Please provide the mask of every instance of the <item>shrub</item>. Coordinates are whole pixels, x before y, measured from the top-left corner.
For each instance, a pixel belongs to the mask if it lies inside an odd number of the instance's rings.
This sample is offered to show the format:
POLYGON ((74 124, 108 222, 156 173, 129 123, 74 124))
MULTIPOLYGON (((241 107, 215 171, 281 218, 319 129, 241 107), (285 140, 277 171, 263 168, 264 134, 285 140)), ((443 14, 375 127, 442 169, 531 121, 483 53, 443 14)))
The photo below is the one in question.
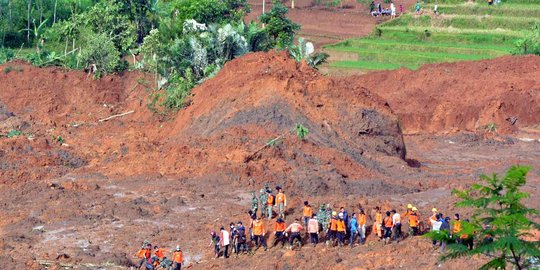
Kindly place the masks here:
POLYGON ((265 13, 260 16, 260 21, 266 25, 265 30, 268 34, 270 38, 271 42, 270 43, 272 47, 276 47, 279 49, 283 49, 289 47, 293 42, 295 33, 300 29, 300 26, 292 21, 286 17, 288 10, 285 6, 278 1, 274 1, 273 6, 270 12, 265 13))
POLYGON ((13 59, 15 54, 13 50, 8 48, 0 48, 0 64, 2 64, 10 61, 13 59))
POLYGON ((516 47, 513 53, 516 54, 531 54, 540 55, 540 24, 535 24, 527 33, 525 37, 516 41, 515 45, 516 47))
POLYGON ((115 46, 115 44, 104 34, 98 34, 92 33, 87 37, 86 44, 81 51, 78 56, 79 61, 83 63, 86 68, 93 70, 95 77, 99 77, 104 74, 119 71, 126 67, 120 60, 120 53, 115 46))

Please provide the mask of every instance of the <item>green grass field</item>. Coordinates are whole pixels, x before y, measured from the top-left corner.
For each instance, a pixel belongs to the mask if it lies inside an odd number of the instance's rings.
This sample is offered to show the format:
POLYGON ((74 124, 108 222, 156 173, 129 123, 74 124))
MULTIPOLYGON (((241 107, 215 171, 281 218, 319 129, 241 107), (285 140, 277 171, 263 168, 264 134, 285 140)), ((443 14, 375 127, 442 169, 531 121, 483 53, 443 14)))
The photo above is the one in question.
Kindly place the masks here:
POLYGON ((415 69, 427 63, 450 62, 488 59, 505 55, 511 54, 515 47, 515 42, 522 37, 533 26, 540 23, 540 3, 535 0, 508 0, 499 5, 488 6, 484 1, 476 3, 467 3, 463 0, 438 0, 439 15, 433 16, 433 3, 422 4, 423 11, 421 15, 417 15, 411 10, 398 18, 379 25, 369 37, 352 39, 336 44, 324 46, 324 50, 330 54, 330 69, 355 69, 360 71, 397 69, 403 67, 415 69), (332 61, 332 55, 340 54, 336 61, 332 61))

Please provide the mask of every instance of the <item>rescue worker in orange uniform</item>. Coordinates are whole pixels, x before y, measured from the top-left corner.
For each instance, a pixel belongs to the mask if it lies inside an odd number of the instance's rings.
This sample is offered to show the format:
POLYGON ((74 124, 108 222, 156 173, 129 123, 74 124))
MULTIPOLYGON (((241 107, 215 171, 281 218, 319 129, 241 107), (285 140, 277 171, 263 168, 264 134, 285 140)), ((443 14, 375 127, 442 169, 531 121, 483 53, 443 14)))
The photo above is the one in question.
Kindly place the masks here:
POLYGON ((146 241, 143 244, 143 245, 136 254, 135 256, 139 259, 138 268, 139 269, 140 269, 148 258, 150 258, 151 253, 148 249, 147 245, 148 245, 146 241))
POLYGON ((267 200, 266 205, 267 209, 267 214, 268 220, 271 220, 273 215, 273 207, 276 203, 276 196, 273 195, 270 189, 265 192, 269 193, 267 195, 267 200))
POLYGON ((330 244, 330 240, 332 243, 333 246, 337 237, 338 223, 338 219, 336 210, 332 212, 332 217, 331 217, 327 234, 329 236, 327 239, 327 244, 330 244))
POLYGON ((339 246, 343 246, 346 233, 346 226, 343 213, 339 213, 337 223, 337 237, 339 241, 339 243, 338 241, 339 246))
POLYGON ((286 196, 283 192, 282 188, 279 186, 277 186, 276 189, 278 192, 278 194, 276 196, 276 203, 278 207, 278 212, 280 217, 284 219, 285 219, 285 209, 287 204, 287 200, 286 196))
POLYGON ((452 230, 452 237, 454 237, 457 243, 462 243, 462 239, 460 234, 460 237, 455 237, 458 236, 462 229, 461 220, 460 221, 460 216, 457 212, 455 215, 455 219, 453 223, 452 230))
POLYGON ((260 217, 256 217, 258 218, 253 222, 252 227, 253 225, 252 232, 254 236, 255 243, 256 249, 260 248, 261 243, 264 248, 265 252, 267 249, 267 247, 264 236, 265 236, 265 228, 263 222, 262 222, 260 217))
POLYGON ((364 209, 360 209, 360 212, 358 216, 358 231, 360 239, 359 240, 360 244, 361 244, 365 243, 366 237, 366 230, 367 216, 364 211, 364 209))
POLYGON ((183 262, 183 254, 181 250, 179 244, 178 246, 177 244, 176 249, 173 253, 172 257, 173 265, 173 270, 181 270, 181 266, 183 262))
POLYGON ((375 215, 375 219, 374 228, 377 235, 379 238, 379 242, 383 237, 383 233, 382 235, 383 227, 382 229, 383 217, 382 212, 380 207, 378 205, 375 209, 376 213, 375 215))
POLYGON ((390 210, 386 212, 386 216, 383 220, 383 228, 384 232, 383 239, 385 244, 387 244, 390 242, 391 234, 392 236, 393 221, 390 210))
POLYGON ((413 207, 411 212, 408 216, 409 220, 410 234, 413 236, 418 235, 419 231, 419 216, 416 207, 413 207))
POLYGON ((307 230, 309 220, 310 220, 313 214, 313 209, 309 203, 308 201, 304 201, 303 214, 303 220, 305 229, 307 230))
POLYGON ((285 232, 286 228, 286 225, 283 219, 282 218, 278 218, 274 226, 274 235, 275 237, 272 246, 273 247, 279 242, 281 242, 281 246, 284 247, 286 240, 285 232))
POLYGON ((164 255, 164 251, 156 245, 155 247, 154 245, 154 267, 158 266, 163 260, 165 256, 164 255))

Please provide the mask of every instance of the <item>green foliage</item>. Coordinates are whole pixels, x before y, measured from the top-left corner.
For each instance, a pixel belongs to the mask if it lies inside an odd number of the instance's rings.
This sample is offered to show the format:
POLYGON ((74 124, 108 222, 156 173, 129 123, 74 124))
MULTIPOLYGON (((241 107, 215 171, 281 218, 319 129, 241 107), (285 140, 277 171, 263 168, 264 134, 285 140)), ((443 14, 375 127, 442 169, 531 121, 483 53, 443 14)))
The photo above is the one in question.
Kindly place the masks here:
POLYGON ((325 62, 329 56, 327 53, 314 53, 314 46, 311 42, 307 42, 304 38, 300 37, 297 44, 292 45, 288 48, 289 54, 295 61, 299 62, 305 60, 307 64, 315 68, 319 65, 325 62))
POLYGON ((22 132, 18 130, 14 129, 13 129, 9 131, 6 135, 7 138, 11 138, 15 137, 23 135, 22 134, 22 132))
POLYGON ((174 10, 173 12, 176 20, 182 23, 186 20, 193 19, 198 22, 206 24, 219 23, 219 24, 229 22, 237 22, 241 21, 245 13, 249 12, 249 7, 246 0, 178 0, 174 5, 174 10))
POLYGON ((516 54, 531 54, 540 55, 540 23, 533 26, 527 33, 525 37, 516 41, 515 45, 516 47, 513 53, 516 54))
POLYGON ((112 40, 105 34, 95 34, 93 33, 86 37, 85 43, 86 45, 81 51, 78 56, 79 61, 94 72, 94 76, 98 78, 105 74, 122 70, 124 67, 120 58, 120 54, 112 40))
POLYGON ((0 48, 0 64, 2 64, 10 61, 14 58, 15 54, 13 50, 8 48, 0 48))
POLYGON ((278 1, 274 1, 273 6, 270 12, 265 13, 260 16, 261 23, 265 24, 265 31, 269 34, 271 47, 276 47, 282 49, 289 47, 293 42, 295 33, 300 29, 300 26, 292 21, 286 17, 288 10, 285 6, 278 1))
POLYGON ((295 131, 298 138, 302 140, 308 135, 309 131, 306 127, 301 124, 297 124, 295 127, 295 131))
POLYGON ((509 264, 518 269, 524 269, 530 266, 531 259, 540 257, 540 242, 535 239, 531 231, 540 227, 535 221, 540 213, 537 209, 527 208, 522 201, 530 196, 521 190, 526 183, 526 175, 532 168, 523 166, 512 166, 502 178, 496 174, 490 176, 482 175, 479 182, 464 190, 454 190, 453 194, 462 200, 455 205, 459 207, 469 207, 475 209, 471 223, 466 223, 463 231, 457 234, 458 238, 462 234, 473 235, 478 240, 476 246, 471 250, 466 249, 461 245, 449 245, 449 253, 443 256, 443 260, 461 257, 467 257, 489 253, 491 260, 479 269, 506 269, 509 264), (485 235, 490 235, 494 241, 484 241, 485 235))

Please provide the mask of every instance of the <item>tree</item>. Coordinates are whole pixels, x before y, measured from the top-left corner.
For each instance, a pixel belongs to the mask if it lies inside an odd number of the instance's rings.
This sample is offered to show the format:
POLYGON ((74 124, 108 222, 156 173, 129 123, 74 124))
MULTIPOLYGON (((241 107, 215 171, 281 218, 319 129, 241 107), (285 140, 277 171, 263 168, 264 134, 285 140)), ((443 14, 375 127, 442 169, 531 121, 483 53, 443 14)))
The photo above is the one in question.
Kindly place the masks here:
POLYGON ((270 12, 262 14, 260 17, 260 21, 265 25, 265 29, 269 35, 271 39, 272 47, 276 47, 282 49, 286 48, 293 43, 295 33, 300 29, 300 26, 292 21, 286 17, 288 10, 285 6, 278 1, 274 1, 273 6, 270 12))
POLYGON ((537 23, 528 31, 525 37, 516 41, 516 47, 513 54, 535 54, 540 56, 540 24, 537 23))
POLYGON ((520 190, 526 183, 526 175, 532 168, 523 166, 512 166, 502 179, 497 173, 490 176, 482 175, 479 182, 464 190, 454 190, 453 194, 462 200, 455 205, 459 207, 470 207, 475 210, 470 223, 464 222, 464 229, 456 235, 458 237, 462 235, 474 235, 477 243, 473 249, 468 249, 460 244, 453 244, 449 245, 450 252, 441 258, 445 260, 461 257, 470 257, 475 255, 490 254, 491 260, 479 269, 506 269, 508 263, 518 269, 524 269, 529 267, 534 260, 538 261, 540 254, 539 248, 540 242, 532 236, 531 231, 540 229, 539 224, 534 221, 532 217, 538 218, 540 212, 535 209, 527 208, 521 200, 528 198, 529 194, 520 190), (484 238, 487 234, 490 238, 484 238))
POLYGON ((98 78, 104 74, 122 70, 122 63, 120 57, 120 53, 113 42, 106 34, 100 33, 92 33, 87 36, 87 40, 85 42, 86 46, 83 48, 78 56, 79 61, 85 64, 85 67, 92 69, 94 73, 94 76, 98 78))

